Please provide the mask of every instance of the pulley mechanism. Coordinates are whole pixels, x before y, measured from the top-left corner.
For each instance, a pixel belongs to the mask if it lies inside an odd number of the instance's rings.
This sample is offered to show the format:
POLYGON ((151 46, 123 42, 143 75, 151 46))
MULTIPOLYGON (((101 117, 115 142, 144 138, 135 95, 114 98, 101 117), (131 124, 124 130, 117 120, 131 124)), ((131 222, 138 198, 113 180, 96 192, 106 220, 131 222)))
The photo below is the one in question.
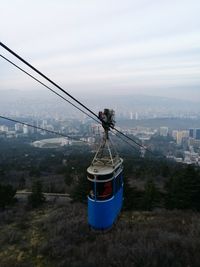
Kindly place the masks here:
POLYGON ((104 109, 104 112, 100 111, 98 116, 102 123, 102 127, 104 128, 105 134, 105 138, 107 139, 109 138, 108 134, 108 130, 109 132, 110 128, 114 128, 115 124, 115 114, 114 110, 110 109, 104 109))
POLYGON ((100 111, 98 116, 102 123, 102 127, 104 128, 104 138, 103 138, 92 162, 92 166, 112 166, 114 169, 116 165, 120 163, 120 159, 118 154, 112 142, 111 138, 109 138, 109 130, 113 128, 114 128, 115 122, 114 118, 115 114, 114 110, 110 109, 104 109, 104 112, 100 111))
POLYGON ((115 121, 114 118, 114 111, 110 109, 104 109, 104 112, 99 112, 99 116, 98 116, 102 123, 104 130, 104 136, 101 141, 100 145, 93 159, 91 165, 87 169, 87 178, 89 182, 88 209, 88 222, 91 227, 96 230, 103 230, 111 228, 118 216, 122 207, 123 199, 123 159, 119 157, 119 156, 112 142, 112 138, 108 136, 110 130, 114 128, 115 121))

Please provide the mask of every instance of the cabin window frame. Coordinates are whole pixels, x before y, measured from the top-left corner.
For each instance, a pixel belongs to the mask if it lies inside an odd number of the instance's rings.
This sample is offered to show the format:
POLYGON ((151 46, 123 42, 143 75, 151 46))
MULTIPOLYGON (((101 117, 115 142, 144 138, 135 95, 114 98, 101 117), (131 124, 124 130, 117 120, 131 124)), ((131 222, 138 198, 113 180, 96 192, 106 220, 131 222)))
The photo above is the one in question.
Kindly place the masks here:
POLYGON ((115 187, 115 194, 121 189, 123 184, 122 177, 122 172, 121 172, 115 177, 114 181, 115 187))
POLYGON ((87 179, 88 179, 90 184, 89 189, 89 197, 94 200, 106 200, 112 198, 123 186, 123 168, 120 166, 118 166, 113 172, 106 174, 102 175, 96 174, 92 174, 88 172, 87 173, 87 179), (111 192, 107 195, 103 196, 99 195, 99 187, 104 187, 106 183, 111 183, 111 192), (98 177, 105 178, 105 177, 109 179, 98 179, 98 177))
POLYGON ((114 193, 114 186, 113 179, 108 181, 102 182, 98 182, 94 183, 96 184, 96 192, 95 197, 96 195, 96 200, 107 200, 113 197, 114 193), (106 187, 107 184, 107 189, 106 187))
POLYGON ((94 200, 95 198, 96 193, 95 195, 96 188, 95 181, 93 181, 89 180, 89 191, 88 189, 89 193, 90 194, 88 194, 90 198, 94 200))

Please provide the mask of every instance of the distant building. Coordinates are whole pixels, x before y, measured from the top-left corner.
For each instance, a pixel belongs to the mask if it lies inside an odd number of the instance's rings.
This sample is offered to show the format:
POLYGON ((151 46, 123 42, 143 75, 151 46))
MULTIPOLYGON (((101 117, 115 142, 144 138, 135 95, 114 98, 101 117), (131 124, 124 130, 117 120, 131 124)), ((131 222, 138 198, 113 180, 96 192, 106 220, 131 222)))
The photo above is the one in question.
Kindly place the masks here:
POLYGON ((194 129, 196 130, 195 133, 195 139, 200 140, 200 129, 194 129))
POLYGON ((182 144, 183 140, 184 139, 189 137, 189 131, 185 130, 181 131, 175 130, 172 131, 172 136, 176 141, 177 144, 180 145, 182 144))
POLYGON ((188 145, 196 148, 200 148, 200 140, 195 139, 193 138, 189 138, 188 143, 188 145))
POLYGON ((184 138, 188 138, 189 136, 189 131, 187 130, 182 130, 184 131, 181 131, 183 139, 184 138))
POLYGON ((46 129, 47 124, 47 120, 42 120, 42 128, 45 128, 46 129))
POLYGON ((14 131, 8 131, 6 134, 7 139, 8 138, 11 138, 16 137, 16 132, 14 131))
POLYGON ((194 138, 194 129, 190 128, 189 131, 189 137, 194 138))
POLYGON ((165 126, 161 127, 160 128, 160 135, 163 136, 167 136, 169 131, 168 127, 163 127, 165 126))
POLYGON ((173 130, 172 132, 172 136, 174 140, 178 140, 177 139, 178 130, 173 130))
POLYGON ((198 164, 199 162, 199 157, 198 153, 188 151, 184 151, 184 163, 189 164, 198 164))
POLYGON ((50 131, 54 131, 54 129, 53 125, 49 124, 45 126, 47 127, 45 129, 50 131))
POLYGON ((91 133, 94 135, 100 135, 103 131, 102 126, 98 124, 92 124, 91 127, 91 133))
POLYGON ((181 131, 178 131, 177 134, 176 143, 179 145, 183 144, 182 143, 183 136, 181 131))
POLYGON ((183 161, 183 159, 181 158, 174 157, 174 160, 179 163, 182 163, 183 161))
POLYGON ((92 144, 95 143, 95 138, 93 137, 88 137, 87 139, 88 143, 92 144))
POLYGON ((16 123, 15 126, 15 131, 18 132, 22 132, 23 131, 23 127, 22 124, 18 123, 16 123))
POLYGON ((193 128, 189 129, 189 137, 192 138, 197 139, 195 140, 200 140, 200 128, 193 128))
POLYGON ((58 138, 53 138, 45 139, 33 142, 32 144, 34 147, 43 148, 53 148, 62 147, 66 145, 70 144, 70 143, 67 138, 60 137, 58 138))
POLYGON ((23 132, 24 134, 28 134, 29 132, 28 126, 27 125, 23 125, 23 132))
POLYGON ((4 132, 8 132, 9 131, 8 127, 4 125, 0 125, 0 131, 4 132))

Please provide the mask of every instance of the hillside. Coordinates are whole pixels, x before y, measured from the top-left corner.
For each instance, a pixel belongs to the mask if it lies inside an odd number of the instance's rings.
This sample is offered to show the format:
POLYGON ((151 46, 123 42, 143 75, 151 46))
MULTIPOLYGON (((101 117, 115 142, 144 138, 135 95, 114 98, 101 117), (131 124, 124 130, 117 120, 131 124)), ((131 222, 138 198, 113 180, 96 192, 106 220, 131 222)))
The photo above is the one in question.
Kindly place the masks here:
MULTIPOLYGON (((107 107, 112 108, 116 111, 116 119, 120 118, 120 114, 130 116, 130 111, 142 113, 171 114, 171 115, 176 114, 198 113, 200 109, 199 101, 195 102, 190 101, 164 97, 132 94, 128 95, 115 95, 107 93, 102 94, 100 91, 93 94, 79 95, 75 95, 80 101, 86 105, 96 113, 107 107)), ((1 90, 0 107, 0 114, 9 114, 14 115, 19 114, 33 117, 34 116, 50 116, 54 117, 56 114, 68 116, 68 114, 82 118, 82 116, 79 112, 64 101, 48 91, 44 87, 39 90, 29 90, 25 91, 21 90, 1 90)))
POLYGON ((25 204, 19 203, 14 207, 4 212, 0 212, 0 257, 1 267, 32 267, 30 266, 38 267, 42 266, 55 267, 63 266, 80 267, 92 267, 107 266, 118 267, 122 266, 145 267, 162 266, 166 267, 185 266, 199 266, 200 240, 199 242, 200 224, 200 214, 188 211, 184 212, 178 211, 132 212, 122 212, 121 216, 113 229, 106 233, 98 233, 89 229, 87 223, 87 213, 86 206, 81 204, 61 203, 47 203, 41 208, 37 210, 27 210, 25 204))

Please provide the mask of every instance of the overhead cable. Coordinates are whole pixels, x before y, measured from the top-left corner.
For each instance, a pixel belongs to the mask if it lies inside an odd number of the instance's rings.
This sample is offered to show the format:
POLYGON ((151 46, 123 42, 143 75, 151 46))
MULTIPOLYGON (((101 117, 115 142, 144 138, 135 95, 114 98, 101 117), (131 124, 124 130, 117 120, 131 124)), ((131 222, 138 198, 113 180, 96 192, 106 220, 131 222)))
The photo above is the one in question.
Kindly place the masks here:
POLYGON ((91 115, 87 113, 76 105, 61 95, 51 88, 35 77, 26 71, 10 60, 6 57, 0 54, 0 58, 1 57, 11 64, 24 73, 42 85, 55 94, 60 97, 67 102, 80 111, 98 123, 99 123, 99 121, 91 116, 91 115))
MULTIPOLYGON (((24 73, 42 85, 60 97, 66 101, 80 111, 91 118, 92 119, 97 123, 101 124, 101 122, 96 119, 89 114, 85 112, 85 111, 81 109, 70 101, 58 93, 54 90, 38 79, 32 75, 31 74, 20 67, 12 61, 10 60, 6 57, 0 54, 0 58, 1 57, 18 69, 22 72, 24 73)), ((137 150, 136 148, 124 139, 119 135, 117 135, 113 130, 112 133, 132 147, 137 150)))
POLYGON ((4 116, 0 115, 0 118, 3 119, 13 122, 28 126, 29 127, 30 127, 44 131, 45 131, 52 134, 58 135, 64 137, 66 137, 72 140, 86 142, 84 143, 88 143, 87 141, 83 141, 77 138, 72 137, 68 135, 64 134, 54 131, 50 130, 37 126, 24 122, 22 122, 18 120, 14 119, 4 116))
MULTIPOLYGON (((85 105, 66 91, 56 83, 41 72, 29 63, 15 52, 12 50, 7 46, 1 42, 0 41, 0 46, 1 46, 5 49, 10 53, 16 57, 25 64, 52 84, 64 93, 74 101, 84 108, 99 120, 101 121, 98 115, 97 115, 90 109, 85 105)), ((81 109, 72 103, 68 100, 67 100, 59 94, 52 89, 47 86, 36 78, 34 77, 30 74, 25 71, 14 63, 9 60, 3 56, 1 55, 2 59, 3 58, 22 71, 32 78, 52 91, 64 99, 75 107, 82 112, 83 112, 88 116, 93 119, 95 119, 88 114, 89 113, 86 113, 81 109)), ((128 139, 140 147, 144 148, 147 151, 154 155, 154 153, 146 148, 146 147, 140 144, 130 137, 126 135, 114 127, 111 128, 128 139)), ((95 121, 97 122, 96 118, 95 121)))
POLYGON ((130 146, 135 150, 138 152, 139 152, 139 149, 137 148, 133 145, 123 138, 121 138, 123 137, 113 131, 112 129, 111 131, 115 136, 116 134, 116 138, 117 137, 126 143, 130 146))
POLYGON ((137 142, 133 139, 127 135, 126 135, 117 129, 113 127, 114 130, 120 134, 128 139, 134 143, 138 146, 139 146, 144 149, 148 152, 152 154, 153 155, 155 155, 152 151, 148 149, 144 146, 137 142))
POLYGON ((56 87, 76 102, 81 106, 91 113, 92 114, 98 119, 99 119, 97 115, 85 105, 66 91, 56 83, 41 72, 36 68, 29 63, 24 59, 12 50, 7 46, 1 42, 0 41, 0 46, 1 46, 5 49, 10 53, 16 57, 21 61, 32 69, 40 75, 47 80, 56 87))

